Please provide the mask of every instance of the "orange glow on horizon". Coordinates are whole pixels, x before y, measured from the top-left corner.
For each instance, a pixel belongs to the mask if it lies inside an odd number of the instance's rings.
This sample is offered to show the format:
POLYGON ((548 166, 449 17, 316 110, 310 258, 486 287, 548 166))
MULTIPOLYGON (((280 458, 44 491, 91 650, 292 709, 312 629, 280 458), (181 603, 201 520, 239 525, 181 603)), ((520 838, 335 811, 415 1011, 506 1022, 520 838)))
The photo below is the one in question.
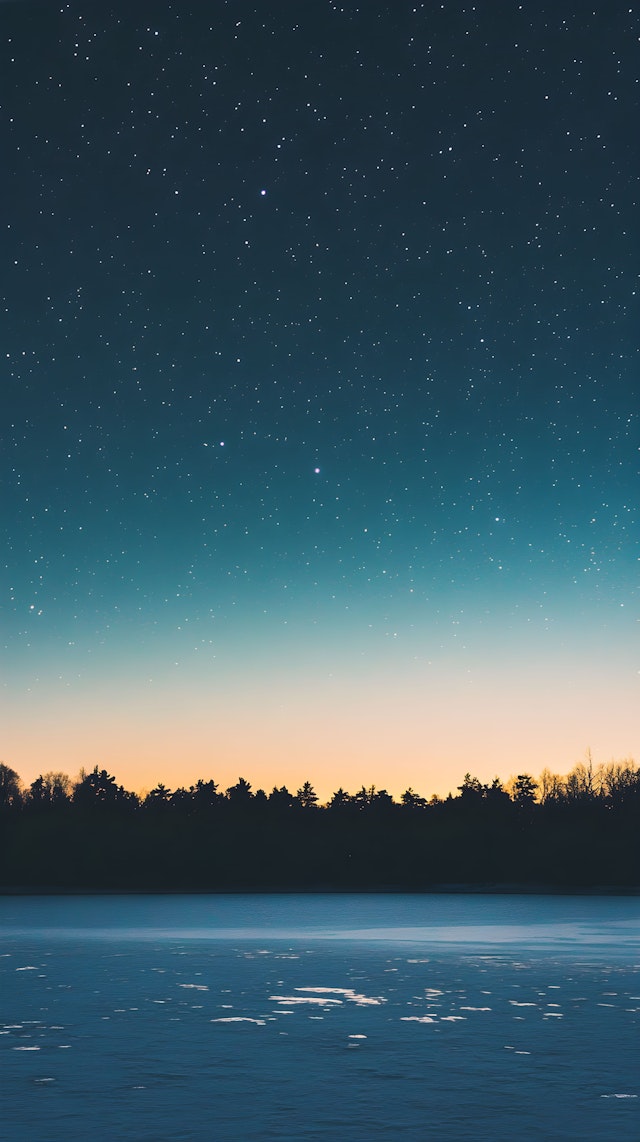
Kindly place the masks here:
POLYGON ((302 681, 290 672, 277 674, 248 689, 236 682, 208 693, 206 684, 164 684, 155 689, 132 687, 89 690, 80 698, 74 693, 32 697, 6 719, 2 760, 16 770, 27 785, 47 770, 61 770, 74 777, 81 768, 105 767, 125 787, 141 793, 161 781, 171 789, 212 777, 223 790, 244 776, 254 789, 285 785, 293 792, 309 779, 324 803, 340 785, 353 793, 363 785, 385 788, 397 798, 410 785, 423 796, 444 796, 458 787, 467 771, 485 781, 526 772, 537 778, 545 767, 565 775, 590 747, 596 762, 633 756, 638 744, 636 678, 603 700, 602 679, 591 674, 561 688, 555 675, 531 664, 528 672, 506 678, 496 667, 475 673, 461 684, 453 670, 434 672, 424 667, 407 672, 372 674, 356 679, 310 672, 302 681))

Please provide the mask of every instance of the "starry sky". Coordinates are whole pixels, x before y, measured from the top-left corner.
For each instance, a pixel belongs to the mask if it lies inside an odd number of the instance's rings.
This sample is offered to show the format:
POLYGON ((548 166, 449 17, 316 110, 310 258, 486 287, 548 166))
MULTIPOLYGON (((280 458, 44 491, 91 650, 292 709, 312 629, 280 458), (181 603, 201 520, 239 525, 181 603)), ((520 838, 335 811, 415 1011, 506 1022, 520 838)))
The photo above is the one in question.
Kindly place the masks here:
POLYGON ((256 788, 311 780, 323 799, 340 785, 447 794, 468 770, 485 780, 549 768, 564 774, 591 749, 595 762, 640 756, 638 266, 640 6, 632 1, 390 0, 71 2, 7 0, 0 5, 2 480, 2 695, 0 757, 29 783, 41 772, 106 766, 127 788, 173 787, 211 776, 224 788, 242 774, 256 788))

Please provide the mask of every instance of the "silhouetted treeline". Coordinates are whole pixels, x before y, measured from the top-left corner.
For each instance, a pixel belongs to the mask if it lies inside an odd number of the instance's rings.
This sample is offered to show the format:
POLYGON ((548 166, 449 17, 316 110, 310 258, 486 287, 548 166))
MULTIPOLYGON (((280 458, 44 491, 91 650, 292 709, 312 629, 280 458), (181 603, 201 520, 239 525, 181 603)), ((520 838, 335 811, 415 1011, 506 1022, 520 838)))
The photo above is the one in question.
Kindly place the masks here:
POLYGON ((488 785, 467 774, 454 795, 427 799, 408 788, 397 802, 385 789, 363 788, 351 795, 340 787, 323 806, 309 781, 293 794, 285 787, 254 791, 244 778, 222 792, 213 780, 200 780, 192 787, 169 790, 160 783, 143 798, 125 789, 105 770, 97 768, 73 781, 65 773, 44 773, 26 789, 13 769, 0 764, 0 887, 17 888, 156 890, 364 890, 387 889, 420 890, 440 885, 607 886, 636 887, 640 885, 640 771, 632 761, 593 767, 589 759, 563 778, 544 770, 537 782, 526 773, 503 785, 497 778, 488 785))

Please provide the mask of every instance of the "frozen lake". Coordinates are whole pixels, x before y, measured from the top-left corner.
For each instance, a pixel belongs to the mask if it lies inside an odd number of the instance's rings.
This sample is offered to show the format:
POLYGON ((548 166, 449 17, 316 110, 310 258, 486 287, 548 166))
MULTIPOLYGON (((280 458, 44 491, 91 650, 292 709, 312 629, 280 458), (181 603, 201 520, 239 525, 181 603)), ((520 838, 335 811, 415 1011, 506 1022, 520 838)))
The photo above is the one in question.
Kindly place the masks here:
POLYGON ((38 1142, 204 1142, 234 1140, 363 1140, 554 1140, 637 1142, 640 1137, 640 899, 631 897, 287 895, 269 896, 0 897, 0 1137, 38 1142))

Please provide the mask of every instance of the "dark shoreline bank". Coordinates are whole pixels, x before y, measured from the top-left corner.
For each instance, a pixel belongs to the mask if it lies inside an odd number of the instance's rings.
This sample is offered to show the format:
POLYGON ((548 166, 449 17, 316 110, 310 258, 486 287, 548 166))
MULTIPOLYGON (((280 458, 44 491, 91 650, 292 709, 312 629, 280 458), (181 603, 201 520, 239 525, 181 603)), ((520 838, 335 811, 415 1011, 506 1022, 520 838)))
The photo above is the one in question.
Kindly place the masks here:
POLYGON ((620 886, 612 885, 598 886, 526 884, 489 884, 435 884, 421 888, 397 886, 354 887, 316 886, 308 888, 296 886, 251 886, 239 888, 164 888, 160 887, 110 888, 31 886, 0 886, 0 896, 179 896, 184 895, 205 896, 254 895, 258 896, 279 895, 411 895, 415 896, 446 895, 607 896, 640 896, 640 886, 620 886))

